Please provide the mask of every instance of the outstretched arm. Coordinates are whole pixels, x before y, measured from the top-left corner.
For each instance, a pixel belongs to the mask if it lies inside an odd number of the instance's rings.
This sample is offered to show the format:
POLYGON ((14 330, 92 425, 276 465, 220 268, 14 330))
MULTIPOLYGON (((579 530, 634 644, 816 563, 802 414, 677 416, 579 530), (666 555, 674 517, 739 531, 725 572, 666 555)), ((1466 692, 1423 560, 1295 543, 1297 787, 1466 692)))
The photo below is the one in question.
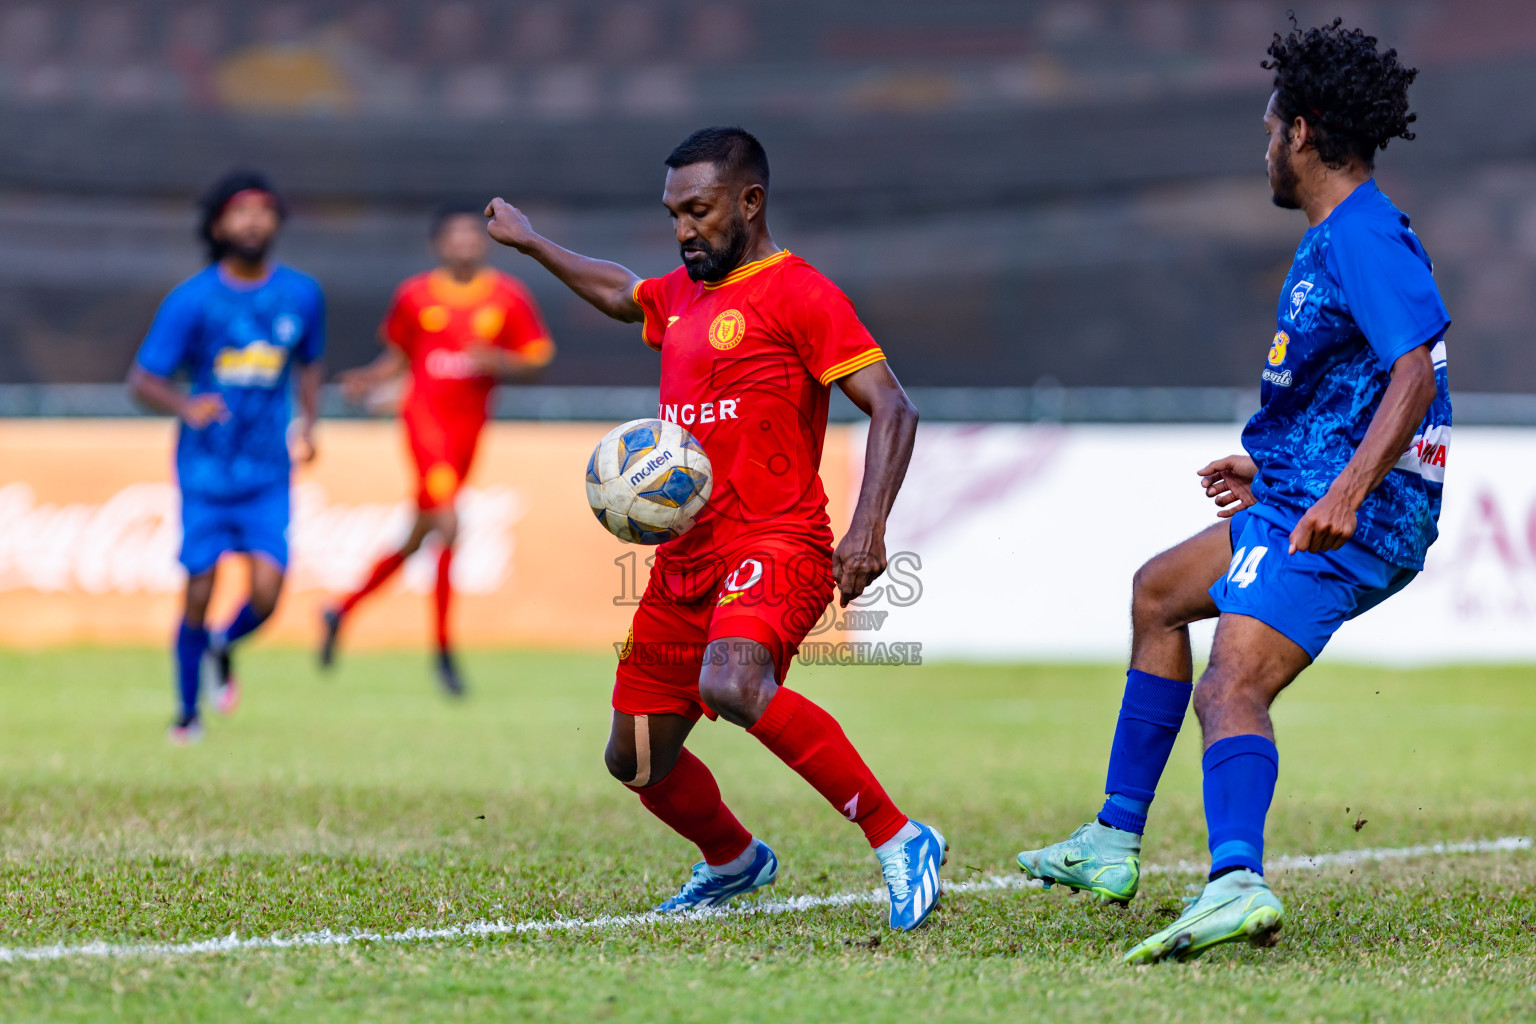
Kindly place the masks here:
POLYGON ((382 352, 370 363, 343 371, 338 376, 338 383, 345 399, 356 406, 366 404, 371 392, 405 373, 409 365, 407 357, 400 349, 385 339, 382 352))
POLYGON ((499 197, 492 200, 483 213, 488 219, 487 232, 497 242, 514 248, 538 261, 576 294, 609 317, 624 322, 641 322, 645 315, 631 293, 640 277, 619 264, 594 259, 570 252, 536 233, 523 213, 499 197))
POLYGON ((1398 358, 1392 367, 1390 383, 1357 451, 1321 499, 1308 509, 1290 535, 1290 554, 1298 551, 1321 552, 1339 549, 1352 537, 1357 525, 1356 511, 1372 491, 1380 485, 1405 452, 1436 394, 1436 380, 1429 347, 1423 344, 1398 358))
POLYGON ((886 361, 882 360, 838 380, 843 391, 871 420, 866 447, 864 476, 850 526, 834 553, 833 574, 840 592, 840 607, 858 597, 885 569, 887 561, 884 538, 887 519, 903 481, 910 459, 919 415, 886 361))

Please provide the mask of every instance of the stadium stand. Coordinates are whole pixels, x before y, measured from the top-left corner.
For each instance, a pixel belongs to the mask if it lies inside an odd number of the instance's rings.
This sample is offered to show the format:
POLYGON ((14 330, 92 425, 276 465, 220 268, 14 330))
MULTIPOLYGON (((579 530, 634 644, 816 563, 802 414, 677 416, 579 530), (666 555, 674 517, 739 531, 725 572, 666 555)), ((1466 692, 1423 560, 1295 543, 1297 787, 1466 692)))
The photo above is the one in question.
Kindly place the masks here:
MULTIPOLYGON (((1274 28, 1272 5, 1248 1, 883 3, 880 30, 861 28, 858 2, 640 0, 263 3, 68 0, 0 5, 0 382, 115 382, 164 288, 198 266, 187 199, 230 163, 261 163, 296 197, 296 216, 281 255, 320 276, 331 295, 335 366, 368 358, 376 320, 395 281, 424 265, 422 218, 444 196, 506 193, 561 239, 659 274, 676 258, 658 206, 661 154, 689 129, 707 121, 745 122, 763 137, 773 157, 779 239, 839 279, 913 385, 1247 386, 1275 288, 1297 234, 1293 218, 1265 208, 1257 122, 1268 80, 1258 61, 1274 28)), ((1454 311, 1457 386, 1501 392, 1536 374, 1525 330, 1536 310, 1536 112, 1502 99, 1536 89, 1536 10, 1525 2, 1373 1, 1350 10, 1428 72, 1414 91, 1422 138, 1384 155, 1382 183, 1411 202, 1454 311)), ((656 379, 651 356, 536 274, 529 274, 562 348, 543 384, 642 385, 656 379)), ((1301 18, 1323 16, 1321 5, 1297 4, 1301 18)))

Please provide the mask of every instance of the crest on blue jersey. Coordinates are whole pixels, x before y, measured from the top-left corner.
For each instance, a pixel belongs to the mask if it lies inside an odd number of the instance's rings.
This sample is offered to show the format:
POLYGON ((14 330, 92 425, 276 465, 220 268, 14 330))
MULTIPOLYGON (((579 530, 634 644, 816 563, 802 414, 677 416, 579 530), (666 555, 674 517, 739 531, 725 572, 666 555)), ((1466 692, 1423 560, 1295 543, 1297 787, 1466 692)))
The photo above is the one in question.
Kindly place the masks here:
POLYGON ((276 317, 273 321, 273 337, 281 346, 291 346, 297 341, 302 331, 302 320, 297 316, 290 313, 285 313, 276 317))
POLYGON ((1305 280, 1298 283, 1291 291, 1289 301, 1289 318, 1294 323, 1305 305, 1308 295, 1315 285, 1309 280, 1305 280))
POLYGON ((648 421, 622 435, 620 441, 622 448, 620 462, 620 472, 624 473, 635 463, 641 460, 658 446, 661 421, 648 421))

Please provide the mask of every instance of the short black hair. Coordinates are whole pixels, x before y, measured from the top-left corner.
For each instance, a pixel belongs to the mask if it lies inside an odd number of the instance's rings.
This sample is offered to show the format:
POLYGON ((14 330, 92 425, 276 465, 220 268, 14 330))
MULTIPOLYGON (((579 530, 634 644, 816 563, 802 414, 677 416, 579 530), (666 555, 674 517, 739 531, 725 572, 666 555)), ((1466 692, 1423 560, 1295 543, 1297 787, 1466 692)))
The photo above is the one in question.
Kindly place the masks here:
POLYGON ((1356 159, 1372 168, 1376 150, 1385 148, 1392 138, 1415 139, 1408 126, 1417 119, 1408 109, 1408 88, 1418 74, 1418 69, 1402 66, 1394 49, 1377 51, 1377 39, 1358 29, 1343 29, 1339 17, 1325 27, 1302 29, 1291 14, 1292 30, 1284 39, 1277 33, 1261 66, 1272 71, 1277 113, 1290 124, 1298 117, 1306 121, 1316 137, 1314 144, 1320 158, 1328 167, 1339 168, 1356 159))
POLYGON ((435 239, 449 219, 456 216, 472 216, 483 221, 486 204, 482 202, 462 199, 445 202, 438 206, 432 214, 428 236, 435 239))
POLYGON ((756 137, 738 126, 714 126, 697 130, 677 146, 665 160, 665 166, 675 169, 693 164, 706 162, 711 163, 724 175, 749 178, 766 188, 769 183, 769 165, 765 150, 756 137))
POLYGON ((263 172, 248 170, 235 170, 226 174, 211 186, 198 201, 199 219, 198 236, 207 249, 209 261, 214 263, 224 256, 225 246, 212 236, 213 226, 231 200, 238 194, 248 191, 262 191, 272 196, 279 218, 285 218, 287 214, 286 203, 263 172))

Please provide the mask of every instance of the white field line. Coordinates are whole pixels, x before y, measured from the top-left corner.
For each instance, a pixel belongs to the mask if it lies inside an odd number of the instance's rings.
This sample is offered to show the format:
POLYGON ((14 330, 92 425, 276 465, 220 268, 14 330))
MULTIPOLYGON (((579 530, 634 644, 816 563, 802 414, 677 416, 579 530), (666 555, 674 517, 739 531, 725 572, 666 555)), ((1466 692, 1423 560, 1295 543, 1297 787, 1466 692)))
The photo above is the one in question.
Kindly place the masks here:
MULTIPOLYGON (((117 944, 102 942, 22 948, 0 948, 0 963, 77 959, 166 958, 234 952, 344 946, 369 942, 411 943, 438 940, 682 924, 709 918, 783 914, 830 907, 884 903, 887 898, 884 889, 817 896, 803 896, 686 914, 655 914, 604 915, 592 918, 557 918, 516 922, 480 922, 437 928, 413 928, 387 933, 364 930, 333 931, 329 929, 281 936, 239 938, 235 933, 219 938, 175 944, 117 944)), ((1457 843, 1441 843, 1400 848, 1383 848, 1274 858, 1266 864, 1266 870, 1293 870, 1430 856, 1524 850, 1534 847, 1531 837, 1505 837, 1500 839, 1457 843)), ((977 880, 943 883, 944 894, 953 896, 1037 887, 1042 884, 1019 875, 989 875, 977 880)), ((1203 874, 1209 864, 1182 861, 1172 865, 1148 865, 1144 874, 1203 874)))

